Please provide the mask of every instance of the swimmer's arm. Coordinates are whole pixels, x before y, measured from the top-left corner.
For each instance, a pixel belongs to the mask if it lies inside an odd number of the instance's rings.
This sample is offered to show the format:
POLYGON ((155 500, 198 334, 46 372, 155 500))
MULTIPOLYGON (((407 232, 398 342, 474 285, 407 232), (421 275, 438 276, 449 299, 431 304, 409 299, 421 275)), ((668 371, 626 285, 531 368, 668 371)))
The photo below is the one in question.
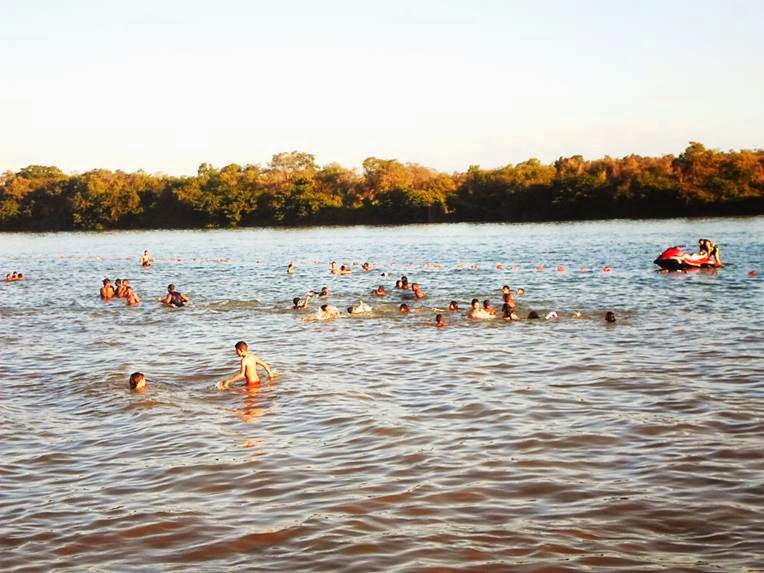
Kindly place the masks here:
POLYGON ((227 389, 230 385, 232 383, 245 378, 245 371, 246 367, 243 360, 242 361, 240 372, 220 382, 217 386, 221 389, 227 389))
POLYGON ((260 365, 266 372, 268 376, 269 381, 272 381, 274 379, 274 375, 272 370, 271 368, 267 363, 256 357, 255 356, 255 361, 256 365, 260 365))

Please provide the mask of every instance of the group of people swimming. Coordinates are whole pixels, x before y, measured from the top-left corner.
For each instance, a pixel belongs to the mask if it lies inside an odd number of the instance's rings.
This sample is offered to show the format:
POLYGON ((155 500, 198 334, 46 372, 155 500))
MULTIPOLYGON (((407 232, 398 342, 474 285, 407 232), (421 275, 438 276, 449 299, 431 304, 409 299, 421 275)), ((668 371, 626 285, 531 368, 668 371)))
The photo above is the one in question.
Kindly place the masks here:
MULTIPOLYGON (((501 287, 502 304, 500 308, 493 307, 489 298, 481 301, 477 298, 472 299, 465 315, 469 319, 475 320, 501 318, 507 321, 519 321, 516 296, 523 296, 526 291, 522 288, 512 290, 508 284, 501 287)), ((246 342, 240 341, 233 346, 241 367, 237 373, 219 382, 217 388, 224 390, 237 381, 244 380, 247 387, 256 386, 261 382, 256 368, 263 368, 270 383, 276 376, 269 364, 250 352, 246 342)), ((104 299, 125 298, 128 305, 137 304, 141 301, 127 279, 116 279, 114 287, 106 277, 99 295, 104 299)), ((418 301, 427 297, 419 283, 409 281, 407 276, 403 275, 395 281, 394 290, 403 298, 418 301)), ((313 298, 328 300, 330 296, 329 288, 325 286, 318 291, 310 290, 304 298, 294 297, 293 310, 302 311, 309 309, 313 298)), ((338 308, 326 302, 320 306, 317 312, 304 318, 305 322, 331 320, 342 317, 338 308)), ((451 300, 446 308, 433 308, 436 328, 445 328, 448 324, 445 318, 446 313, 461 313, 459 301, 451 300)), ((169 284, 166 295, 159 301, 169 306, 181 307, 190 300, 188 296, 178 291, 174 284, 169 284)), ((133 372, 129 378, 129 386, 132 391, 141 392, 146 388, 148 380, 142 372, 133 372)), ((346 308, 348 315, 369 315, 373 313, 373 307, 362 300, 346 308)), ((331 274, 350 274, 353 270, 347 265, 338 266, 333 260, 329 269, 331 274)), ((382 299, 390 295, 381 283, 369 292, 370 296, 382 299)), ((425 309, 412 309, 407 302, 400 302, 397 312, 404 314, 420 311, 425 309)), ((532 310, 526 315, 528 320, 541 319, 539 312, 532 310)), ((547 320, 556 320, 560 315, 552 310, 543 317, 547 320)), ((616 322, 614 312, 608 311, 605 318, 607 322, 616 322)), ((297 268, 290 262, 286 272, 294 274, 297 268)), ((368 273, 371 269, 369 263, 364 263, 361 268, 368 273)), ((573 313, 574 317, 581 318, 581 313, 573 313)), ((381 275, 388 276, 388 272, 381 275)))
POLYGON ((25 279, 24 278, 23 274, 15 271, 11 272, 13 273, 7 273, 4 278, 3 280, 6 282, 12 282, 17 281, 25 279))
MULTIPOLYGON (((475 320, 501 318, 506 321, 520 321, 515 294, 522 297, 525 293, 525 289, 519 287, 514 293, 508 284, 501 287, 502 303, 500 308, 493 307, 489 298, 481 301, 477 298, 472 299, 465 315, 467 318, 475 320)), ((394 290, 398 292, 402 298, 417 301, 427 297, 420 284, 416 282, 409 282, 408 276, 402 275, 395 283, 394 290)), ((315 313, 304 318, 305 322, 332 320, 343 316, 339 309, 326 302, 315 313)), ((304 298, 298 297, 293 298, 293 310, 302 311, 308 309, 314 297, 326 299, 330 296, 327 287, 323 287, 318 295, 311 289, 304 298)), ((435 313, 435 326, 442 328, 446 326, 445 313, 457 313, 461 311, 458 300, 451 300, 447 308, 432 308, 435 313)), ((347 315, 371 315, 374 309, 362 299, 357 303, 347 307, 347 315)), ((369 292, 370 296, 381 299, 389 295, 384 285, 380 284, 369 292)), ((350 274, 342 271, 343 268, 350 269, 347 265, 337 266, 336 262, 332 261, 329 268, 330 274, 350 274)), ((398 307, 398 312, 404 314, 415 312, 407 302, 401 302, 398 307)), ((542 319, 541 315, 536 310, 530 310, 527 315, 527 320, 542 319)), ((560 318, 556 311, 551 311, 542 318, 553 320, 560 318)), ((605 317, 608 322, 615 322, 615 314, 609 310, 605 317)), ((294 264, 290 263, 287 272, 292 275, 295 271, 294 264)), ((368 263, 363 263, 362 268, 366 272, 371 269, 368 263)), ((580 312, 574 312, 573 317, 578 319, 582 316, 580 312)), ((386 277, 388 272, 381 275, 386 277)))
MULTIPOLYGON (((113 286, 109 278, 104 278, 99 293, 102 300, 110 300, 116 298, 124 298, 127 305, 132 306, 140 303, 141 299, 130 284, 128 279, 116 278, 113 286)), ((158 300, 169 307, 181 307, 191 300, 188 295, 178 292, 174 284, 168 284, 166 295, 158 300)))

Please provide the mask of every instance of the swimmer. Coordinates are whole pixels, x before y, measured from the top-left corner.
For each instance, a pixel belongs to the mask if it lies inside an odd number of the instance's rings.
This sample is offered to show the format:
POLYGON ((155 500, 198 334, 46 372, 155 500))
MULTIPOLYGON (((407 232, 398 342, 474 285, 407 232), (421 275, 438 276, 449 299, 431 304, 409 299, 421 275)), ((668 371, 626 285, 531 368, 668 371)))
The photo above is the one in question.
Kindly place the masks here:
POLYGON ((478 298, 473 298, 471 302, 471 307, 467 314, 467 317, 473 319, 478 319, 491 318, 491 315, 480 306, 480 302, 478 298))
POLYGON ((128 286, 126 289, 125 300, 127 305, 138 305, 141 301, 137 294, 131 286, 128 286))
POLYGON ((610 323, 612 323, 616 322, 616 317, 613 311, 607 311, 605 317, 606 321, 610 323))
POLYGON ((509 321, 517 320, 519 319, 518 315, 514 312, 514 308, 506 303, 502 305, 502 316, 504 320, 509 321))
POLYGON ((402 313, 408 313, 410 312, 410 308, 409 307, 406 303, 402 303, 399 307, 399 312, 402 313))
POLYGON ((364 272, 369 272, 371 271, 371 267, 369 263, 368 262, 364 262, 361 267, 364 272))
POLYGON ((100 290, 100 297, 105 300, 112 299, 115 295, 114 289, 111 283, 110 279, 106 278, 102 281, 103 285, 100 290))
POLYGON ((296 272, 296 268, 294 264, 290 261, 287 268, 287 273, 289 274, 293 274, 296 272))
POLYGON ((326 304, 320 306, 320 308, 315 315, 306 317, 304 319, 305 322, 312 321, 322 321, 335 319, 340 317, 339 311, 336 307, 326 304))
POLYGON ((116 293, 117 298, 123 298, 127 296, 127 289, 129 285, 128 279, 117 279, 118 287, 116 293))
POLYGON ((341 275, 345 275, 350 274, 353 272, 351 268, 350 267, 343 264, 340 268, 339 273, 341 275))
POLYGON ((426 295, 421 289, 420 285, 417 283, 412 283, 411 288, 412 291, 416 299, 421 299, 425 297, 426 295))
POLYGON ((407 290, 410 288, 407 276, 403 275, 402 275, 400 280, 402 289, 407 290))
POLYGON ((448 326, 444 319, 442 314, 436 314, 435 319, 435 323, 436 327, 441 328, 448 326))
POLYGON ((140 263, 142 267, 151 267, 151 266, 153 262, 153 258, 150 254, 148 250, 145 250, 140 258, 140 263))
POLYGON ((516 302, 511 290, 511 288, 507 285, 502 285, 502 293, 503 303, 511 306, 512 308, 516 308, 516 302))
POLYGON ((141 392, 146 389, 147 381, 143 373, 139 372, 135 372, 130 375, 129 380, 129 386, 130 390, 137 392, 141 392))
POLYGON ((497 314, 497 312, 496 308, 492 306, 489 299, 485 299, 483 302, 483 310, 487 313, 492 316, 497 314))
POLYGON ((169 306, 174 307, 183 307, 190 299, 188 296, 176 290, 175 284, 169 284, 167 288, 167 294, 159 301, 162 303, 169 306))
POLYGON ((371 290, 371 295, 379 297, 383 297, 386 296, 386 292, 383 285, 379 285, 376 289, 371 290))
POLYGON ((454 312, 459 310, 459 306, 457 301, 453 300, 449 303, 448 309, 449 311, 454 312))
POLYGON ((372 312, 372 307, 363 301, 359 301, 359 303, 351 306, 347 308, 348 314, 368 314, 372 312))
POLYGON ((330 274, 339 274, 339 269, 338 269, 336 261, 331 261, 330 266, 330 274))
POLYGON ((537 311, 533 310, 532 309, 529 313, 527 318, 531 320, 538 319, 540 319, 540 316, 537 311))
POLYGON ((321 288, 321 289, 318 296, 321 298, 328 298, 329 296, 329 289, 325 286, 321 288))
POLYGON ((516 290, 518 296, 523 296, 525 293, 525 289, 521 287, 516 290))
POLYGON ((257 365, 261 366, 267 374, 269 383, 274 380, 274 374, 270 366, 253 354, 248 354, 248 347, 247 343, 243 341, 238 341, 235 346, 235 352, 237 356, 241 358, 240 372, 218 383, 217 386, 220 389, 227 389, 231 383, 241 380, 245 380, 247 386, 259 385, 260 381, 257 371, 257 365))
POLYGON ((304 299, 300 299, 298 296, 293 299, 293 310, 305 309, 309 306, 311 299, 314 294, 313 290, 309 291, 304 299))
POLYGON ((395 289, 401 289, 403 288, 402 283, 403 282, 399 279, 400 280, 396 280, 395 287, 395 289))

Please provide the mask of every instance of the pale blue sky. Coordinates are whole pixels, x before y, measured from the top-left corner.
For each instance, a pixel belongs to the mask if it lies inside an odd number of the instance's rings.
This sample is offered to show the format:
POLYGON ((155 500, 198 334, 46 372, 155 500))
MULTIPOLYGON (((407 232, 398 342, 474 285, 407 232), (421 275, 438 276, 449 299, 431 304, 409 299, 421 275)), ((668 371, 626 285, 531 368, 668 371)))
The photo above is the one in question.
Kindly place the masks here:
POLYGON ((335 161, 356 168, 369 155, 413 162, 449 172, 476 164, 491 168, 536 157, 547 163, 562 155, 581 154, 590 159, 603 156, 680 154, 691 139, 722 150, 764 147, 764 1, 437 1, 149 1, 82 1, 0 0, 0 172, 34 164, 55 165, 69 172, 99 168, 193 175, 200 163, 267 163, 275 152, 298 150, 314 153, 320 165, 335 161))

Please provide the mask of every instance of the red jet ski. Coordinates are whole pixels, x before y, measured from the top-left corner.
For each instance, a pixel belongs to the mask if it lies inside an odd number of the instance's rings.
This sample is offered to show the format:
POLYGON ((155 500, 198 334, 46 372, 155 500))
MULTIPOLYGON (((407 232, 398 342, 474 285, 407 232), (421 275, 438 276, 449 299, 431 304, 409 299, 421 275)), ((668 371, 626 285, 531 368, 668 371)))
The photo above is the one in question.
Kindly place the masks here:
POLYGON ((707 268, 717 268, 723 266, 716 255, 703 252, 701 253, 687 253, 683 250, 683 246, 673 246, 662 252, 653 262, 663 269, 670 271, 707 268))

